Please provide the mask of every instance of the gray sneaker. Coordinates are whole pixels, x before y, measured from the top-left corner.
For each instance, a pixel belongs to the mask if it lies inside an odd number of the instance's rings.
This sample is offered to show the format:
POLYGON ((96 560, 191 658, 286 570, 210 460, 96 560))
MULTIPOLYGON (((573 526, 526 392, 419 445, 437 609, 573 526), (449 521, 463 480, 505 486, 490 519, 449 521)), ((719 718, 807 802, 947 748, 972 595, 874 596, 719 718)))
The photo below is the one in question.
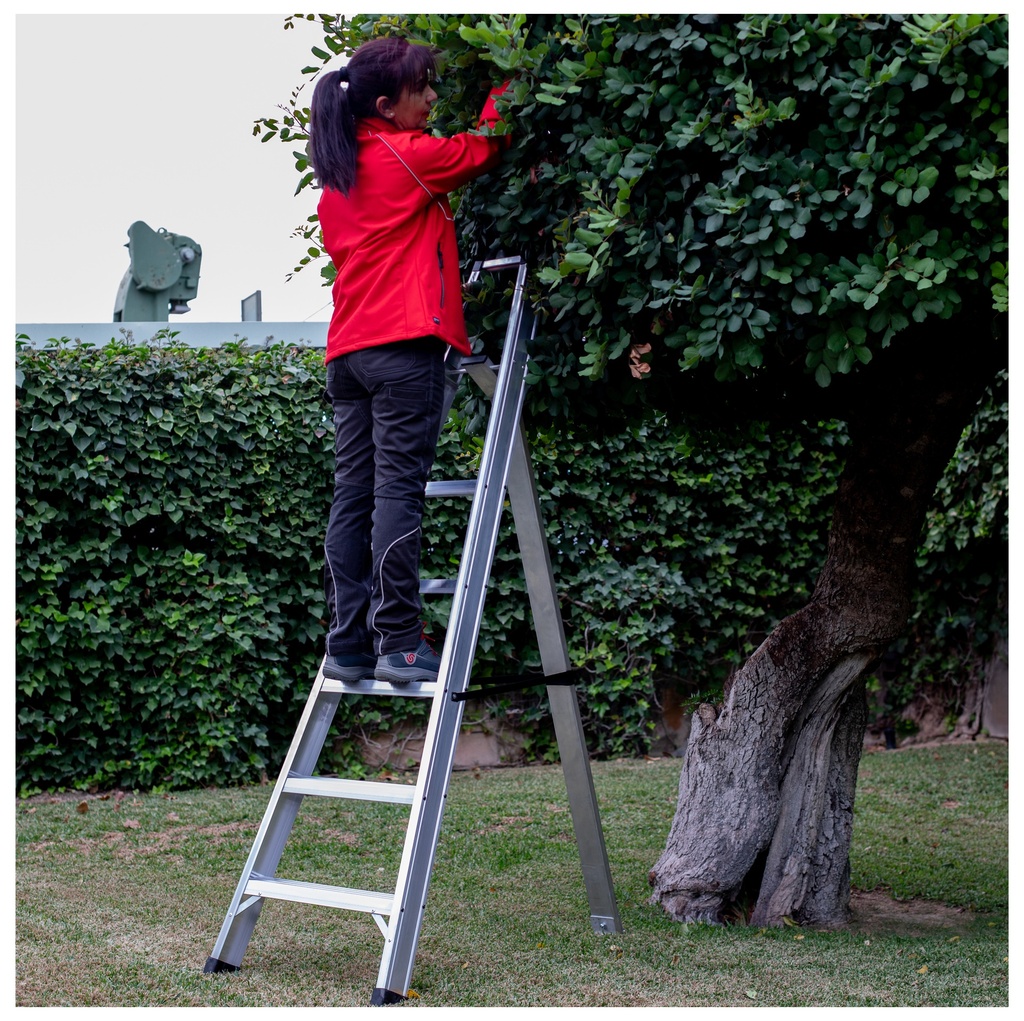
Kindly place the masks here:
POLYGON ((405 684, 411 681, 436 681, 439 673, 440 658, 435 652, 425 637, 421 637, 416 651, 393 653, 379 656, 374 673, 376 679, 389 681, 394 684, 405 684))
POLYGON ((335 656, 326 655, 323 667, 324 677, 349 682, 355 682, 372 677, 377 661, 372 655, 355 653, 335 656))

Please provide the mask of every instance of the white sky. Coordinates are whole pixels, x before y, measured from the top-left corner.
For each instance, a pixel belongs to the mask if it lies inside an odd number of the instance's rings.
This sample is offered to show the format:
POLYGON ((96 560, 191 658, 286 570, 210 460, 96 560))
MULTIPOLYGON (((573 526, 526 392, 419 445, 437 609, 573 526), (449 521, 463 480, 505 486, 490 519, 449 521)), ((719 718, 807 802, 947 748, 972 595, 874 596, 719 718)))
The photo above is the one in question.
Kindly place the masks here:
POLYGON ((239 322, 241 299, 260 289, 264 321, 327 321, 330 290, 321 286, 318 264, 285 281, 307 246, 290 234, 315 208, 318 193, 308 189, 293 197, 298 178, 291 154, 293 147, 275 140, 262 144, 252 133, 254 120, 276 110, 305 79, 300 68, 317 62, 309 52, 322 38, 314 22, 284 31, 282 14, 17 14, 15 21, 16 162, 15 219, 15 322, 112 322, 116 290, 128 266, 127 227, 136 220, 193 238, 202 248, 201 282, 188 314, 170 317, 172 322, 239 322))

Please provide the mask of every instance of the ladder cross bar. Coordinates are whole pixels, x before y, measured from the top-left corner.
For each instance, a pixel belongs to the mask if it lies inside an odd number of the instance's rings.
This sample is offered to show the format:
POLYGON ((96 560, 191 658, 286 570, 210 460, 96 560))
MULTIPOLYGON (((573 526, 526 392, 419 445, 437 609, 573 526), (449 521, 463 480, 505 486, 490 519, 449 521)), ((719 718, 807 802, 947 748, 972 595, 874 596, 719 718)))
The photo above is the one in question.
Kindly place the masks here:
POLYGON ((359 681, 324 680, 323 685, 325 690, 348 695, 380 695, 398 697, 433 698, 437 690, 438 682, 430 681, 411 681, 402 685, 396 685, 391 682, 369 677, 359 681))
POLYGON ((262 897, 384 915, 390 915, 394 906, 394 895, 388 893, 348 888, 325 884, 258 876, 254 875, 246 886, 247 892, 262 897))
POLYGON ((412 785, 315 776, 292 776, 285 781, 284 788, 286 793, 335 798, 407 805, 412 803, 416 789, 412 785))

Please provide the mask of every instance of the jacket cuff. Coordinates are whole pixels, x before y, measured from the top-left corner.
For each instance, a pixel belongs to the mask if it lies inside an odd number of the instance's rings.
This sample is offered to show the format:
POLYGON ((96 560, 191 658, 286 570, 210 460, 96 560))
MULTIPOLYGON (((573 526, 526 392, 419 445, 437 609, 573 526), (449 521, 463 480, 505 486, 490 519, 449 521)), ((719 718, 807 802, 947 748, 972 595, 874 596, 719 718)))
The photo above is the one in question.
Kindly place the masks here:
POLYGON ((497 109, 495 100, 505 94, 509 89, 511 82, 507 80, 499 87, 493 88, 486 101, 482 110, 478 123, 478 127, 490 126, 503 120, 497 109))

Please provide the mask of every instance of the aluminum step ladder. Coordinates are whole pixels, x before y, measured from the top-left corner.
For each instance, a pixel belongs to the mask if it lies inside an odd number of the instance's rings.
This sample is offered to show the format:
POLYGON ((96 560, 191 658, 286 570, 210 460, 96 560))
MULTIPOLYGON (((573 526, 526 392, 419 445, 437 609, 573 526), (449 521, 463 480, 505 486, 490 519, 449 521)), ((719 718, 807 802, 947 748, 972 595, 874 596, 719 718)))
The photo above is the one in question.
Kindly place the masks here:
POLYGON ((425 581, 422 592, 451 592, 453 599, 437 682, 412 682, 399 686, 372 678, 353 683, 325 678, 322 662, 217 940, 203 972, 237 971, 266 900, 279 899, 370 913, 384 937, 384 950, 371 1005, 394 1004, 407 998, 480 625, 506 491, 511 504, 545 678, 524 679, 525 684, 546 683, 594 931, 603 934, 621 931, 585 740, 532 467, 521 422, 532 315, 524 305, 527 264, 517 257, 488 260, 474 266, 471 283, 483 272, 517 271, 501 364, 494 367, 486 357, 465 359, 462 368, 492 401, 476 482, 429 482, 426 496, 473 496, 460 568, 455 582, 425 581), (408 804, 410 815, 394 892, 378 892, 278 878, 277 868, 303 798, 310 796, 408 804), (314 771, 342 696, 366 694, 433 699, 415 786, 317 776, 314 771))

